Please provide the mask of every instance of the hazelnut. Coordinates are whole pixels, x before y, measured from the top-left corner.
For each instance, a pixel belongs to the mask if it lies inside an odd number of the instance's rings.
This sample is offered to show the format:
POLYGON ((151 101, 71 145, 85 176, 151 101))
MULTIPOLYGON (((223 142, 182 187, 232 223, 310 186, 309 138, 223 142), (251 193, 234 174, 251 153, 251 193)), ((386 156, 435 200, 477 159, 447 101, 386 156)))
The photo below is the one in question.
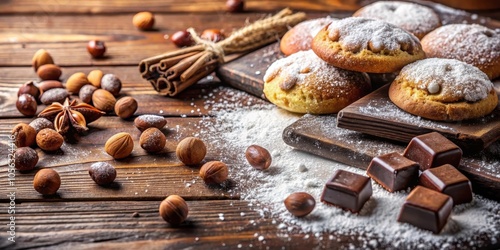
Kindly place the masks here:
POLYGON ((53 58, 51 56, 47 51, 43 49, 39 49, 34 55, 32 59, 32 65, 35 71, 36 72, 40 66, 47 64, 54 64, 53 58))
POLYGON ((191 35, 188 31, 182 30, 184 31, 178 31, 171 35, 170 38, 171 42, 173 42, 176 46, 181 47, 191 46, 195 44, 194 40, 192 39, 191 35))
POLYGON ((57 80, 61 77, 62 73, 62 71, 60 67, 56 65, 52 64, 45 64, 41 66, 40 66, 37 71, 37 75, 38 75, 40 79, 45 80, 57 80))
POLYGON ((165 146, 166 142, 166 138, 164 134, 157 128, 153 127, 147 129, 143 132, 142 133, 140 137, 140 146, 145 150, 152 153, 161 151, 165 146))
POLYGON ((112 74, 106 74, 102 77, 101 82, 101 88, 108 91, 114 95, 114 96, 118 96, 122 87, 122 85, 121 81, 116 75, 112 74))
POLYGON ((257 169, 262 170, 268 169, 271 164, 272 160, 272 158, 268 150, 260 146, 256 145, 251 145, 246 149, 245 156, 247 160, 251 166, 257 169))
POLYGON ((226 10, 229 12, 235 13, 238 12, 242 12, 244 9, 244 0, 227 0, 226 3, 226 10))
POLYGON ((116 115, 123 119, 126 119, 132 117, 138 108, 138 102, 132 97, 127 96, 120 99, 116 102, 114 109, 116 115))
POLYGON ((15 168, 21 171, 28 171, 34 169, 39 159, 37 152, 33 149, 29 147, 20 147, 15 150, 14 157, 15 168))
POLYGON ((92 70, 87 76, 88 81, 94 86, 98 88, 102 87, 101 86, 101 80, 104 74, 103 73, 101 70, 92 70))
POLYGON ((54 129, 54 123, 49 120, 45 118, 35 118, 31 123, 30 121, 29 126, 33 127, 36 133, 37 133, 43 129, 45 128, 49 128, 54 129))
POLYGON ((62 145, 64 141, 64 139, 61 134, 60 134, 56 131, 50 128, 46 128, 39 131, 36 136, 36 142, 39 148, 40 147, 42 150, 47 151, 55 151, 59 149, 62 145))
POLYGON ((16 107, 20 113, 21 113, 26 116, 30 117, 35 115, 37 111, 37 102, 35 98, 31 95, 29 94, 23 94, 18 97, 18 98, 16 102, 16 107))
POLYGON ((99 89, 95 90, 92 96, 92 101, 95 107, 100 110, 105 112, 109 112, 113 110, 115 105, 116 101, 115 97, 109 91, 102 89, 99 89))
POLYGON ((45 91, 40 97, 40 101, 42 104, 49 105, 55 102, 63 103, 70 95, 68 91, 64 88, 55 88, 45 91))
POLYGON ((20 123, 15 126, 11 132, 14 138, 14 142, 17 147, 28 147, 34 144, 35 142, 36 132, 32 127, 25 123, 20 123))
POLYGON ((298 192, 290 194, 285 200, 284 203, 287 210, 292 214, 297 217, 302 217, 307 215, 312 212, 314 208, 316 203, 314 198, 309 194, 304 192, 298 192))
POLYGON ((99 185, 107 185, 111 183, 115 180, 117 173, 115 169, 111 164, 104 162, 97 162, 93 164, 92 164, 89 169, 89 174, 93 181, 99 185))
POLYGON ((218 42, 224 39, 225 38, 221 31, 217 29, 205 29, 200 36, 203 39, 208 40, 214 42, 218 42))
POLYGON ((60 81, 56 80, 46 80, 39 83, 38 82, 38 87, 40 91, 40 95, 41 94, 46 91, 50 89, 57 88, 64 88, 63 84, 60 81))
POLYGON ((115 159, 121 159, 126 157, 130 155, 134 147, 133 139, 132 139, 131 135, 125 132, 121 132, 116 134, 109 138, 105 144, 105 151, 115 159))
POLYGON ((87 84, 82 87, 79 92, 79 97, 82 102, 87 103, 91 103, 92 101, 92 96, 95 90, 97 90, 98 89, 94 86, 90 84, 87 84))
POLYGON ((87 46, 87 50, 92 57, 95 58, 99 58, 103 57, 106 51, 106 47, 104 42, 102 41, 96 40, 92 40, 88 42, 87 46))
POLYGON ((176 149, 176 154, 178 159, 186 165, 192 165, 199 164, 204 158, 206 154, 206 148, 205 143, 201 140, 197 138, 193 137, 188 137, 180 141, 176 149))
POLYGON ((36 99, 38 99, 40 94, 40 90, 39 87, 35 86, 33 82, 34 81, 29 81, 25 83, 18 89, 17 97, 18 95, 18 97, 23 94, 28 94, 32 96, 36 99))
POLYGON ((167 121, 163 116, 155 115, 139 115, 134 121, 134 125, 141 131, 143 131, 151 127, 155 127, 159 129, 161 129, 166 125, 167 121))
POLYGON ((86 75, 82 72, 78 72, 73 74, 67 79, 66 84, 66 88, 69 92, 74 94, 78 94, 81 88, 85 85, 90 84, 90 82, 88 80, 86 75))
POLYGON ((61 180, 59 175, 55 170, 51 169, 42 169, 38 171, 34 177, 33 185, 35 190, 41 194, 44 195, 52 195, 56 193, 60 187, 61 183, 61 180))
POLYGON ((212 161, 205 163, 200 169, 200 176, 207 185, 218 184, 220 184, 227 180, 228 176, 228 168, 226 164, 222 162, 218 161, 212 161))
POLYGON ((159 214, 164 220, 170 224, 175 226, 179 225, 187 219, 189 209, 187 204, 183 198, 177 195, 170 195, 164 199, 160 204, 159 209, 159 214))
POLYGON ((154 15, 150 12, 140 12, 136 14, 135 14, 132 21, 134 26, 141 30, 149 30, 153 28, 155 21, 154 15))

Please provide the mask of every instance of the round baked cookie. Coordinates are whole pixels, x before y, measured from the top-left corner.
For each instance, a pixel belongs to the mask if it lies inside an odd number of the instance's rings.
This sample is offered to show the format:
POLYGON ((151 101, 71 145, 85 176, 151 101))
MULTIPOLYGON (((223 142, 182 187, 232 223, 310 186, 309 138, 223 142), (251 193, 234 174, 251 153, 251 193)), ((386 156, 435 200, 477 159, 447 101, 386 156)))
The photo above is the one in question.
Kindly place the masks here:
POLYGON ((329 17, 324 17, 326 18, 321 18, 309 20, 300 23, 295 26, 289 30, 285 34, 282 38, 280 42, 280 49, 286 56, 290 55, 299 51, 310 50, 312 41, 314 37, 320 30, 331 22, 336 19, 329 17))
POLYGON ((469 64, 453 59, 430 58, 415 62, 404 67, 396 78, 391 84, 389 90, 389 97, 392 102, 400 108, 412 114, 428 119, 442 121, 457 121, 483 117, 494 111, 498 103, 498 97, 493 87, 492 83, 484 72, 469 64))
POLYGON ((474 65, 487 74, 490 80, 500 76, 500 33, 483 26, 475 24, 451 24, 440 27, 426 35, 421 41, 422 47, 428 57, 434 57, 456 59, 474 65))
POLYGON ((434 10, 428 7, 413 3, 396 1, 380 1, 364 6, 354 13, 353 16, 377 19, 382 20, 400 27, 413 34, 418 38, 421 39, 428 33, 440 26, 441 24, 440 18, 434 10))
POLYGON ((314 52, 309 51, 300 51, 289 56, 275 61, 268 69, 264 77, 264 94, 269 101, 282 108, 292 112, 299 113, 324 114, 336 113, 345 107, 368 93, 371 89, 370 81, 366 73, 357 72, 340 69, 328 64, 316 56, 314 52))
POLYGON ((383 21, 359 17, 350 17, 333 22, 321 30, 315 37, 312 44, 312 49, 320 58, 333 65, 344 69, 362 72, 375 73, 390 73, 399 71, 405 65, 415 61, 425 58, 425 54, 422 49, 419 40, 412 34, 394 25, 383 21))

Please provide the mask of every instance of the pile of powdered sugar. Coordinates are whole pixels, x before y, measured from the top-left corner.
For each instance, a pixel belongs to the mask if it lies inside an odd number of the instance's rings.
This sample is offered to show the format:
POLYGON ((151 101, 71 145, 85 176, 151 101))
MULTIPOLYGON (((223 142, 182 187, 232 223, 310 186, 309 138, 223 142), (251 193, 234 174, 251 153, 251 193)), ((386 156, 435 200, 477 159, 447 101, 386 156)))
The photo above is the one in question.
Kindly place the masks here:
MULTIPOLYGON (((218 111, 214 114, 217 119, 217 125, 203 128, 200 137, 214 147, 222 149, 221 160, 227 162, 230 167, 230 177, 237 185, 234 191, 240 194, 241 198, 250 202, 253 208, 264 217, 270 217, 277 221, 276 226, 282 237, 300 231, 311 237, 323 237, 325 233, 330 235, 329 239, 334 239, 335 235, 354 235, 368 247, 386 246, 390 248, 406 249, 453 248, 478 248, 500 243, 500 204, 476 195, 472 203, 456 206, 453 210, 451 217, 443 231, 437 235, 396 221, 401 207, 409 190, 390 194, 372 181, 373 195, 358 215, 322 203, 319 199, 324 185, 336 169, 343 169, 365 175, 362 170, 296 150, 284 143, 282 139, 283 130, 289 125, 299 119, 299 115, 292 114, 271 106, 261 106, 255 110, 247 108, 234 111, 218 111), (286 211, 283 201, 291 192, 308 191, 316 200, 316 206, 313 212, 304 218, 296 218, 286 211), (265 171, 255 170, 247 164, 244 155, 245 150, 251 143, 266 147, 271 153, 273 160, 271 167, 265 171)), ((336 129, 332 123, 328 129, 336 129)))

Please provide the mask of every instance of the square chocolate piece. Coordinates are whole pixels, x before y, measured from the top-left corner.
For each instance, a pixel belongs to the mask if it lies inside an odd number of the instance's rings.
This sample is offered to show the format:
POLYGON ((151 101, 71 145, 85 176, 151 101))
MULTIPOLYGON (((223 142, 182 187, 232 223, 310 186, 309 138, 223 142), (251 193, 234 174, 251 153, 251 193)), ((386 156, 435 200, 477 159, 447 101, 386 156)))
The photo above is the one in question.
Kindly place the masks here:
POLYGON ((393 192, 405 189, 410 186, 412 186, 418 181, 419 168, 419 164, 407 158, 396 152, 394 152, 373 158, 370 163, 367 170, 367 174, 384 188, 390 192, 393 192))
POLYGON ((431 231, 437 235, 445 225, 451 213, 453 206, 453 201, 451 197, 447 195, 422 186, 417 186, 408 196, 401 210, 398 218, 398 222, 408 223, 420 228, 431 231))
POLYGON ((327 182, 321 196, 321 201, 350 211, 356 213, 360 211, 365 203, 372 196, 372 188, 370 178, 362 175, 343 170, 337 170, 334 174, 330 181, 327 182))
POLYGON ((472 202, 472 188, 471 183, 468 178, 456 169, 456 168, 449 164, 446 164, 439 167, 429 169, 424 171, 420 177, 420 185, 424 186, 448 195, 452 197, 454 205, 472 202))
POLYGON ((403 156, 420 164, 420 170, 424 171, 424 170, 446 164, 450 164, 458 168, 462 155, 462 150, 455 144, 442 135, 436 132, 429 133, 414 137, 410 142, 404 151, 403 156))

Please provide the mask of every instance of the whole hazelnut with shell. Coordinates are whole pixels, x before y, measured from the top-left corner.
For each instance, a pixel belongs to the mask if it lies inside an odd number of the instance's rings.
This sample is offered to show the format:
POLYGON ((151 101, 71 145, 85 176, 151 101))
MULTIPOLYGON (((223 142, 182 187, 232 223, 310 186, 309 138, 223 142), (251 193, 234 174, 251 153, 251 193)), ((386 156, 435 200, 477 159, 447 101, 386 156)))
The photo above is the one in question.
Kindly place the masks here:
POLYGON ((155 115, 139 115, 134 121, 134 125, 141 131, 143 131, 151 127, 155 127, 159 129, 161 129, 166 125, 167 121, 163 116, 155 115))
POLYGON ((64 140, 63 136, 53 129, 49 128, 46 128, 39 131, 36 136, 36 142, 39 147, 43 150, 46 151, 55 151, 59 149, 62 145, 64 141, 64 140))
POLYGON ((316 203, 314 198, 309 194, 305 192, 297 192, 289 195, 284 201, 285 206, 287 210, 295 216, 298 217, 302 217, 307 215, 312 212, 314 208, 316 203))
POLYGON ((260 146, 256 145, 251 145, 246 149, 245 156, 247 160, 251 166, 257 169, 262 170, 268 169, 272 162, 272 158, 268 150, 260 146))
POLYGON ((115 180, 117 173, 115 168, 110 164, 106 162, 97 162, 92 164, 89 168, 89 174, 93 181, 99 185, 107 185, 111 183, 115 180))
POLYGON ((36 99, 38 99, 40 95, 40 89, 36 86, 35 85, 33 81, 29 81, 25 83, 18 89, 17 97, 18 95, 18 97, 23 94, 28 94, 32 96, 36 99))
POLYGON ((39 159, 37 152, 33 149, 29 147, 20 147, 15 150, 14 157, 15 168, 21 171, 28 171, 34 169, 39 159))
POLYGON ((93 92, 92 96, 92 100, 94 107, 102 111, 107 112, 113 111, 116 103, 116 100, 112 93, 106 90, 102 89, 98 89, 93 92))
POLYGON ((226 181, 228 177, 228 168, 226 164, 222 162, 218 161, 212 161, 205 163, 200 169, 200 176, 207 185, 220 184, 226 181))
POLYGON ((145 150, 148 152, 153 153, 161 151, 165 146, 166 144, 166 138, 164 134, 157 128, 153 127, 151 127, 142 132, 141 136, 140 137, 140 146, 145 150))
POLYGON ((104 41, 96 40, 92 40, 88 42, 87 46, 87 50, 90 55, 94 58, 102 58, 104 55, 106 51, 106 47, 104 41))
POLYGON ((160 203, 159 208, 159 214, 165 221, 174 226, 180 225, 181 223, 185 221, 188 215, 189 209, 187 204, 183 198, 177 195, 169 195, 160 203))
POLYGON ((155 19, 153 13, 149 12, 140 12, 136 14, 135 14, 132 21, 134 26, 139 29, 142 30, 150 30, 153 28, 155 21, 155 19))
POLYGON ((35 142, 36 134, 37 134, 34 128, 25 123, 19 123, 12 129, 11 134, 13 137, 14 143, 17 147, 21 147, 32 146, 35 142))
POLYGON ((138 108, 138 104, 137 100, 132 97, 128 96, 127 96, 118 100, 115 105, 114 110, 117 116, 118 116, 123 119, 126 119, 132 117, 138 108))
POLYGON ((35 115, 37 111, 37 107, 38 107, 37 101, 32 95, 28 94, 23 94, 18 97, 18 98, 16 102, 16 107, 20 113, 21 113, 26 116, 31 117, 35 115))
POLYGON ((204 158, 207 152, 205 144, 201 139, 194 137, 187 137, 180 141, 176 148, 176 155, 178 159, 186 165, 192 165, 199 164, 204 158))
POLYGON ((105 144, 105 151, 114 158, 117 159, 121 159, 126 157, 130 155, 133 150, 134 146, 133 140, 130 134, 125 132, 121 132, 114 135, 107 140, 105 144))
POLYGON ((55 170, 51 169, 42 169, 38 171, 34 177, 33 183, 34 189, 38 192, 43 195, 52 195, 56 193, 60 187, 61 183, 61 179, 59 175, 55 170))

